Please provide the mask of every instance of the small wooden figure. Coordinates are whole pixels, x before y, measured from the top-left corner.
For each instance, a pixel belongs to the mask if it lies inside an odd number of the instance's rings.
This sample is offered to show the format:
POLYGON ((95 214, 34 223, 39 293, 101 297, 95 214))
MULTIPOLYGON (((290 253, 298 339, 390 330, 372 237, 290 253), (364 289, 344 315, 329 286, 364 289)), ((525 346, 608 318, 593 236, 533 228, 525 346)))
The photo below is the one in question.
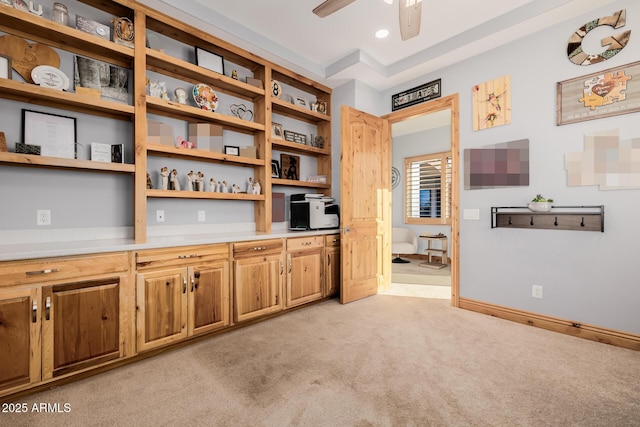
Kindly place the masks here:
POLYGON ((161 176, 161 189, 164 190, 168 190, 169 176, 170 174, 167 167, 162 167, 160 172, 161 176))

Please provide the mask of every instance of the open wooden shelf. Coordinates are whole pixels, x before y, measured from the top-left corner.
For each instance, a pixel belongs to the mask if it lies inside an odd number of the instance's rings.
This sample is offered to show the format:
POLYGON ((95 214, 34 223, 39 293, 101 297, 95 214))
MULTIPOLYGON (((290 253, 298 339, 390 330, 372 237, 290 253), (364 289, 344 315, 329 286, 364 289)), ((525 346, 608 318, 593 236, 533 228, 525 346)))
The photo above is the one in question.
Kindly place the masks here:
POLYGON ((162 198, 172 198, 195 199, 206 199, 229 200, 262 201, 266 199, 264 194, 254 195, 256 194, 238 193, 206 192, 194 191, 185 191, 163 190, 149 189, 147 192, 147 197, 162 198))
POLYGON ((301 181, 277 178, 272 178, 272 185, 278 185, 294 187, 302 187, 322 189, 329 189, 331 185, 314 182, 301 181))
POLYGON ((210 111, 197 108, 192 106, 180 104, 147 95, 146 100, 148 112, 187 121, 194 121, 214 122, 226 128, 240 132, 252 134, 265 130, 265 126, 262 124, 244 120, 234 117, 210 111))
POLYGON ((548 212, 537 212, 529 210, 527 207, 492 207, 491 224, 491 228, 518 228, 541 229, 573 230, 578 231, 599 231, 604 232, 604 205, 596 205, 594 206, 552 206, 552 210, 548 212))
POLYGON ((231 163, 236 165, 252 167, 257 166, 264 166, 266 162, 262 159, 258 159, 231 155, 201 150, 181 148, 167 145, 155 144, 147 144, 147 150, 151 155, 173 158, 178 158, 202 161, 207 161, 225 163, 231 163))
POLYGON ((132 120, 134 113, 134 107, 130 105, 108 100, 90 97, 48 88, 44 88, 37 85, 6 79, 0 79, 0 94, 5 98, 54 108, 58 108, 123 120, 132 120))
POLYGON ((316 156, 332 155, 326 148, 318 148, 294 142, 287 141, 283 139, 271 138, 271 142, 273 149, 277 150, 281 150, 289 152, 294 152, 307 155, 316 156))
POLYGON ((127 164, 98 162, 87 160, 70 159, 27 154, 4 152, 0 152, 0 164, 19 166, 52 168, 74 170, 133 174, 135 171, 135 166, 131 164, 127 164))
POLYGON ((60 24, 49 19, 10 7, 1 7, 0 12, 1 18, 0 31, 8 33, 50 46, 103 61, 126 68, 132 68, 134 53, 132 48, 126 47, 71 27, 60 24))
POLYGON ((312 111, 308 107, 304 107, 290 103, 281 99, 273 98, 272 100, 273 112, 279 114, 313 124, 317 124, 323 122, 328 122, 331 120, 328 115, 312 111))

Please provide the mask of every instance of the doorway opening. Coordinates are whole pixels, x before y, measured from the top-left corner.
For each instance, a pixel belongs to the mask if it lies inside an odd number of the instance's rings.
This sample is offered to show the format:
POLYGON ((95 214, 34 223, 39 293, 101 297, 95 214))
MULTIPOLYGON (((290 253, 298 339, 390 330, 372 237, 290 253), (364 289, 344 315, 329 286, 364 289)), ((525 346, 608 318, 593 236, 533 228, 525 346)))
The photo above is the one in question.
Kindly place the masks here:
POLYGON ((391 267, 391 286, 384 294, 416 296, 429 298, 450 299, 453 306, 458 306, 459 285, 458 280, 459 217, 459 149, 458 94, 418 105, 383 116, 389 121, 391 130, 392 200, 392 229, 402 229, 405 236, 407 230, 417 238, 417 248, 414 252, 399 255, 409 263, 393 263, 391 267))

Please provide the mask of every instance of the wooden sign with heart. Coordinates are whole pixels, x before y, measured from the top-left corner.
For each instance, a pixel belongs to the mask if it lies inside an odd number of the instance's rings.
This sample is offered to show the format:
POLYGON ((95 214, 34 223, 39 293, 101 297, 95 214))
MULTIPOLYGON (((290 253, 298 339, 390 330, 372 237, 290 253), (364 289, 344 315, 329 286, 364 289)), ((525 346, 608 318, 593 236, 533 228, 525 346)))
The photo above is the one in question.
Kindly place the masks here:
POLYGON ((50 47, 45 45, 36 43, 32 44, 26 40, 16 36, 10 35, 0 36, 0 54, 11 57, 12 68, 29 83, 33 83, 31 76, 31 71, 36 67, 42 65, 48 65, 57 68, 60 66, 60 58, 56 51, 50 47))

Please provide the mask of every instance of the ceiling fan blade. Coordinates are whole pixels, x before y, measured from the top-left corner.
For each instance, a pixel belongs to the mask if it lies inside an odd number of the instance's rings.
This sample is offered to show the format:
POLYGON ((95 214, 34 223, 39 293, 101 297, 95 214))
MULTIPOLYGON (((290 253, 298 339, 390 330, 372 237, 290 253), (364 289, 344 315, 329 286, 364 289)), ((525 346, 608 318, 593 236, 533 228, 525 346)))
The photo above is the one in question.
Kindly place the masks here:
POLYGON ((354 2, 356 0, 326 0, 321 4, 313 9, 313 13, 322 18, 323 18, 341 9, 354 2))
POLYGON ((422 0, 399 0, 399 18, 401 37, 403 41, 407 40, 418 35, 420 31, 422 10, 422 0))

